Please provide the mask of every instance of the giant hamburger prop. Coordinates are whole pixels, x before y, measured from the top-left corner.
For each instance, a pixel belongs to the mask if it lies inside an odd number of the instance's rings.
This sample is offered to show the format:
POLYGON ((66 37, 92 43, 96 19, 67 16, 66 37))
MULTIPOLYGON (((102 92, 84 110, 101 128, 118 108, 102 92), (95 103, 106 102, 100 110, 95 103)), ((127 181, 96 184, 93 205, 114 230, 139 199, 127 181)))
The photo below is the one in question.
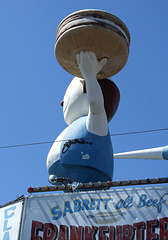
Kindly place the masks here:
POLYGON ((99 61, 104 57, 108 59, 107 63, 101 70, 97 75, 97 79, 102 79, 107 78, 114 75, 120 71, 126 64, 129 52, 130 36, 129 32, 126 26, 120 19, 113 15, 107 12, 99 10, 92 10, 83 10, 75 12, 66 17, 59 25, 57 30, 55 46, 55 54, 57 59, 59 63, 65 70, 73 75, 78 77, 82 77, 76 60, 76 54, 82 51, 94 51, 99 61))

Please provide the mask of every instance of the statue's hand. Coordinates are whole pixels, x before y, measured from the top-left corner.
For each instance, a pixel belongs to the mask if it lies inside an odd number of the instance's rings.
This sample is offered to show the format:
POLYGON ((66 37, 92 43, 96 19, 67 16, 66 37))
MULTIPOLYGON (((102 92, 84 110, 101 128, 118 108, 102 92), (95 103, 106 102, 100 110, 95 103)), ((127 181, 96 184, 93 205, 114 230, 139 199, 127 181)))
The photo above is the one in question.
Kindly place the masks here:
POLYGON ((107 62, 107 58, 102 58, 99 62, 94 52, 85 51, 81 51, 80 53, 76 55, 77 61, 78 64, 81 72, 84 78, 93 77, 93 76, 96 77, 96 75, 106 63, 107 62))

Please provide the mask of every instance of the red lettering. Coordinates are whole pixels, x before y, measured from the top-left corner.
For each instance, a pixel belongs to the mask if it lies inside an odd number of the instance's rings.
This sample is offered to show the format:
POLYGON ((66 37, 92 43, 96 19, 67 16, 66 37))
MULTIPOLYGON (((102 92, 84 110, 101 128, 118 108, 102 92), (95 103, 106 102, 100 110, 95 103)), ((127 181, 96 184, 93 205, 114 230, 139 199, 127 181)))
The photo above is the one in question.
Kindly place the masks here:
POLYGON ((91 229, 89 226, 86 226, 85 229, 85 240, 95 240, 95 236, 97 232, 98 228, 99 227, 94 226, 93 225, 91 229))
POLYGON ((107 234, 109 230, 108 226, 100 226, 99 229, 99 240, 108 240, 107 235, 106 237, 106 232, 107 234))
POLYGON ((145 222, 137 222, 132 225, 126 224, 122 226, 119 225, 115 227, 113 226, 84 226, 86 227, 80 226, 73 226, 59 225, 59 233, 57 226, 51 223, 47 223, 43 224, 42 222, 38 221, 32 221, 31 234, 31 240, 70 240, 97 240, 95 239, 102 240, 133 240, 134 238, 137 240, 145 240, 145 228, 146 230, 146 240, 168 240, 168 217, 165 217, 158 220, 156 219, 145 222), (159 228, 156 232, 156 230, 159 226, 159 228), (98 229, 99 231, 98 235, 97 235, 98 229))
POLYGON ((160 230, 160 240, 168 240, 168 217, 164 217, 166 218, 163 218, 159 220, 160 230))
POLYGON ((83 231, 83 227, 82 226, 78 226, 78 228, 74 226, 70 226, 70 240, 82 240, 83 238, 82 239, 83 231))
POLYGON ((158 227, 158 221, 157 219, 155 220, 151 220, 146 222, 147 226, 146 233, 146 240, 156 240, 158 239, 158 235, 159 234, 155 233, 155 228, 158 227))
POLYGON ((45 223, 44 226, 43 240, 55 240, 57 236, 57 232, 58 232, 57 228, 54 224, 50 223, 45 223))
POLYGON ((115 238, 115 227, 114 226, 110 226, 109 231, 109 240, 114 240, 115 238))
POLYGON ((116 226, 116 240, 120 240, 121 238, 121 226, 116 226))
POLYGON ((143 222, 137 222, 139 223, 134 223, 133 225, 136 231, 136 240, 144 240, 144 235, 145 223, 143 222))
POLYGON ((134 233, 132 225, 123 225, 122 230, 122 240, 132 240, 134 237, 134 233))
POLYGON ((58 240, 68 240, 68 227, 64 225, 60 225, 59 233, 58 236, 58 240))
POLYGON ((33 219, 32 223, 31 234, 31 240, 42 240, 42 237, 38 236, 39 232, 39 231, 43 231, 43 223, 42 222, 34 221, 33 219))

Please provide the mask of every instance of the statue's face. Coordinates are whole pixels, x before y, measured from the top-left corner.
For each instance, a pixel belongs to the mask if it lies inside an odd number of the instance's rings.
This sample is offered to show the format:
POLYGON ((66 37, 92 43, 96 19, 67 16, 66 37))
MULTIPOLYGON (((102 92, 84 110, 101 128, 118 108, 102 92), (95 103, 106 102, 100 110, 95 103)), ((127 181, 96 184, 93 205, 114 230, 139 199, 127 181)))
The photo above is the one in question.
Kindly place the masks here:
POLYGON ((64 118, 65 122, 69 125, 75 120, 81 117, 88 115, 88 111, 89 107, 86 93, 83 93, 83 85, 80 78, 75 77, 70 84, 67 89, 64 96, 63 103, 63 110, 64 118))

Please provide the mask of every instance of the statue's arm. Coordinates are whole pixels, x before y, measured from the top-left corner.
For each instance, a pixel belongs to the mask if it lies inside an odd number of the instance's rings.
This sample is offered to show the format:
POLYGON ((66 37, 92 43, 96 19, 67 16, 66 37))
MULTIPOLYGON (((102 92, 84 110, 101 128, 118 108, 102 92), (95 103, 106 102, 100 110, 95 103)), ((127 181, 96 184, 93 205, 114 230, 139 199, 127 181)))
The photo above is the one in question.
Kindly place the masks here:
POLYGON ((107 59, 104 58, 100 61, 98 61, 96 56, 95 53, 91 52, 80 52, 77 56, 77 61, 81 72, 86 83, 87 96, 89 104, 89 111, 87 120, 86 125, 87 129, 91 132, 98 135, 106 135, 108 131, 108 126, 107 119, 104 107, 104 100, 103 96, 102 91, 96 77, 97 74, 106 63, 107 59))

